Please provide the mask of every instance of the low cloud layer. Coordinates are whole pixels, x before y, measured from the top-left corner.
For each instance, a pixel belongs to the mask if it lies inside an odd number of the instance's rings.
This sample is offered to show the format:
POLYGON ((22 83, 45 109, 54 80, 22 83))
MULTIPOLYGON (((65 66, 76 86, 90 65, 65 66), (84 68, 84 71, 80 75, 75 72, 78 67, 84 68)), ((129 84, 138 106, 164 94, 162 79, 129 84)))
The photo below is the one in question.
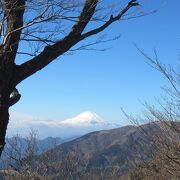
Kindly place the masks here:
POLYGON ((95 113, 87 111, 76 116, 65 120, 64 121, 56 120, 52 120, 36 117, 26 114, 13 111, 10 114, 10 122, 8 128, 8 136, 13 136, 17 134, 19 134, 22 136, 27 136, 29 133, 31 129, 32 129, 38 132, 39 138, 45 138, 50 136, 54 137, 69 138, 75 137, 94 131, 119 127, 119 125, 110 123, 106 121, 95 113))

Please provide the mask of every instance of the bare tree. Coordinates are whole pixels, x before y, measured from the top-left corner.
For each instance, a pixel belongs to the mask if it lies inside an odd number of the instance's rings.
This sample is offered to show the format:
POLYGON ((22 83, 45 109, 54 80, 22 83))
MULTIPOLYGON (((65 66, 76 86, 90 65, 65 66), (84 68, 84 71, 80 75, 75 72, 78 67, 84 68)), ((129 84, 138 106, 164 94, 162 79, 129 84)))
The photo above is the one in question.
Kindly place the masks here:
MULTIPOLYGON (((2 0, 0 3, 0 156, 5 144, 5 139, 6 131, 9 119, 9 107, 18 102, 21 96, 16 87, 20 83, 27 78, 45 67, 57 58, 69 51, 75 45, 91 36, 95 35, 103 31, 111 25, 111 24, 124 18, 135 17, 133 10, 129 15, 128 11, 134 7, 139 5, 136 0, 129 1, 123 8, 118 6, 118 1, 114 1, 114 8, 112 12, 113 5, 105 8, 108 3, 106 1, 98 0, 66 0, 68 1, 60 0, 12 0, 2 0), (18 61, 19 55, 22 55, 24 62, 20 64, 18 61), (94 29, 90 29, 89 27, 94 27, 94 29), (94 26, 89 26, 90 23, 94 26), (29 49, 22 47, 29 47, 29 49), (26 46, 29 44, 32 46, 26 46)), ((87 47, 87 45, 85 46, 81 44, 82 47, 87 47)))
MULTIPOLYGON (((146 53, 141 49, 137 48, 140 52, 146 59, 148 64, 160 72, 165 78, 169 84, 169 86, 163 87, 166 95, 161 100, 157 100, 158 104, 158 108, 147 103, 144 104, 146 109, 145 114, 142 121, 150 123, 159 128, 158 132, 154 134, 151 130, 149 134, 147 129, 141 128, 140 129, 152 143, 153 144, 152 153, 149 151, 145 152, 150 156, 151 154, 151 160, 143 162, 137 165, 137 167, 132 171, 130 171, 130 179, 179 179, 180 177, 180 77, 179 64, 174 67, 171 65, 168 66, 159 61, 158 54, 154 49, 154 57, 152 57, 146 53)), ((126 114, 129 119, 137 125, 139 125, 139 123, 142 119, 135 118, 126 114)), ((142 145, 144 149, 147 147, 145 147, 142 145)))
POLYGON ((0 178, 3 179, 34 179, 38 178, 38 176, 37 172, 40 168, 44 170, 44 173, 46 173, 43 163, 39 163, 34 169, 35 159, 38 154, 39 146, 37 140, 37 135, 35 131, 31 131, 27 138, 23 138, 18 135, 11 138, 7 140, 7 144, 5 149, 1 157, 2 166, 0 172, 0 178))

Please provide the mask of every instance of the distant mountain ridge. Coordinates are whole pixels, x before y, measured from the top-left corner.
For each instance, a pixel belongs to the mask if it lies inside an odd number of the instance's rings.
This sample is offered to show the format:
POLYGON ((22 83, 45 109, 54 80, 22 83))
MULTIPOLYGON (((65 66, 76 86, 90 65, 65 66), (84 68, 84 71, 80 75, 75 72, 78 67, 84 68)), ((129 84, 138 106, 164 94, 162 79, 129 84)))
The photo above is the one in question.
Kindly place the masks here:
MULTIPOLYGON (((34 145, 35 147, 34 151, 36 152, 37 149, 37 153, 40 154, 57 146, 67 141, 62 139, 58 137, 52 138, 54 137, 48 137, 44 139, 39 140, 37 139, 34 140, 34 142, 29 142, 28 137, 27 139, 25 138, 20 137, 16 136, 18 137, 6 138, 6 144, 1 157, 0 162, 0 167, 6 167, 6 163, 11 163, 9 162, 14 160, 10 157, 11 155, 14 159, 16 156, 17 160, 19 157, 23 158, 25 153, 28 148, 28 146, 30 146, 34 145)), ((71 140, 70 138, 69 140, 71 140)))

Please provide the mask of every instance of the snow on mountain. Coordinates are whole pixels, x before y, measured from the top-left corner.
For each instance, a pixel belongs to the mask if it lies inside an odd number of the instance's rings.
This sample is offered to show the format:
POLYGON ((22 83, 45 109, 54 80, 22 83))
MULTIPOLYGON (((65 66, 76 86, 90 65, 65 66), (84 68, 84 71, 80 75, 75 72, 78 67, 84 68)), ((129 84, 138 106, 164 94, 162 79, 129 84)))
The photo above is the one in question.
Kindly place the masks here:
POLYGON ((103 125, 107 124, 102 118, 95 113, 93 112, 88 111, 83 113, 82 113, 72 118, 62 121, 60 124, 72 126, 88 126, 99 125, 103 125))
POLYGON ((11 136, 10 137, 14 135, 19 134, 23 136, 27 136, 31 129, 32 129, 38 132, 39 138, 45 138, 49 136, 56 137, 60 137, 65 139, 69 138, 76 137, 83 135, 87 133, 100 130, 109 129, 120 127, 120 125, 114 124, 106 121, 101 117, 95 113, 90 111, 84 112, 76 116, 62 121, 58 120, 50 120, 36 117, 21 113, 15 112, 14 111, 10 113, 10 122, 8 128, 8 136, 11 136))

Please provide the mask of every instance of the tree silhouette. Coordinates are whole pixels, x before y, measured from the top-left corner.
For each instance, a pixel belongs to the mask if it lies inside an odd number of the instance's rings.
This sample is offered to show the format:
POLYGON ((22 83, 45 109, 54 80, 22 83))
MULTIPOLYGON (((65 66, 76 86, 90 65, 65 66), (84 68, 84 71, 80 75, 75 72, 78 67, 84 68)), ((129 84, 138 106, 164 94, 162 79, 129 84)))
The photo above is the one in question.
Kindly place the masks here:
POLYGON ((66 0, 68 1, 60 0, 1 0, 0 3, 0 156, 5 144, 5 139, 6 131, 9 119, 9 107, 18 102, 21 96, 16 88, 17 85, 27 78, 48 65, 54 60, 70 50, 75 45, 91 36, 95 35, 103 31, 113 23, 122 19, 126 15, 130 18, 136 16, 133 14, 127 14, 128 11, 134 7, 139 5, 136 0, 129 1, 123 8, 118 7, 118 2, 114 5, 114 9, 101 6, 104 2, 100 0, 66 0), (20 54, 23 58, 23 63, 17 63, 20 54), (22 48, 26 46, 31 48, 22 48), (92 29, 89 27, 95 27, 92 29), (88 26, 90 24, 93 26, 88 26))

